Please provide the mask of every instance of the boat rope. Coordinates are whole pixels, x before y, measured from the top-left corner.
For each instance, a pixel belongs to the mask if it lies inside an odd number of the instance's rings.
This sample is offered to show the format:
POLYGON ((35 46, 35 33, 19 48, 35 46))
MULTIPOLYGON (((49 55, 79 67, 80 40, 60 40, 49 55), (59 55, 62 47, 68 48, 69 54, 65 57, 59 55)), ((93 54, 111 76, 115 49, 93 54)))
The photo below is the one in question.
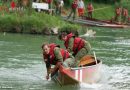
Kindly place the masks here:
MULTIPOLYGON (((92 10, 95 11, 96 11, 108 8, 112 7, 114 6, 109 6, 107 7, 99 8, 92 10)), ((120 4, 130 4, 130 1, 125 1, 127 2, 123 2, 120 4)), ((88 11, 87 10, 87 12, 88 12, 88 11)))
POLYGON ((109 6, 107 7, 99 8, 92 10, 95 11, 96 11, 108 8, 112 7, 113 6, 109 6))

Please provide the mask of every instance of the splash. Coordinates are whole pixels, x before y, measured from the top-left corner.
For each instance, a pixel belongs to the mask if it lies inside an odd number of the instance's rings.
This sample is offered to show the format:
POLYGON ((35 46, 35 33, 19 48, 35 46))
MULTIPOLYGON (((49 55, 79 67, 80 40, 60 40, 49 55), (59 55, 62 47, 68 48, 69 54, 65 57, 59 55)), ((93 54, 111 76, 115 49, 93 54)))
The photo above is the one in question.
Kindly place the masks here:
POLYGON ((98 83, 89 84, 83 83, 80 84, 81 89, 92 89, 97 90, 102 87, 102 84, 98 83))

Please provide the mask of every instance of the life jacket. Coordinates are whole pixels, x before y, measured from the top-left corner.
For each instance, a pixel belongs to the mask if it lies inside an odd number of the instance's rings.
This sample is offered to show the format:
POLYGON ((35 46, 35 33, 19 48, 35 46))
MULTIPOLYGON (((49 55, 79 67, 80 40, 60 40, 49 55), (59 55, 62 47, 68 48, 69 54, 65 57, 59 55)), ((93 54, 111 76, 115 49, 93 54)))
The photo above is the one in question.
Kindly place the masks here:
MULTIPOLYGON (((73 46, 72 51, 73 49, 74 54, 77 54, 78 51, 83 48, 85 44, 84 43, 83 39, 82 39, 79 37, 75 37, 74 39, 73 46)), ((70 38, 74 37, 75 36, 71 33, 67 35, 67 38, 64 44, 66 48, 67 50, 68 48, 68 46, 70 38)))
POLYGON ((73 2, 71 7, 73 8, 71 9, 76 9, 78 5, 77 3, 73 2))
POLYGON ((125 9, 123 11, 123 16, 128 16, 128 11, 129 10, 125 9))
POLYGON ((128 21, 130 22, 130 17, 128 17, 128 21))
POLYGON ((87 8, 88 10, 88 12, 92 12, 93 8, 91 4, 89 4, 87 8))
POLYGON ((71 33, 67 35, 67 39, 66 39, 64 44, 66 48, 67 50, 68 48, 68 46, 70 38, 74 37, 74 35, 75 34, 71 33))
MULTIPOLYGON (((45 55, 44 53, 44 57, 47 59, 48 59, 50 64, 53 64, 53 60, 55 60, 55 56, 54 51, 55 47, 58 47, 58 45, 54 44, 50 44, 49 47, 50 47, 50 51, 49 54, 45 55)), ((60 48, 60 52, 63 58, 63 62, 64 61, 68 58, 69 58, 69 52, 67 50, 61 49, 60 48)))
POLYGON ((16 6, 14 1, 11 2, 11 7, 12 9, 16 7, 14 6, 16 6))
POLYGON ((85 44, 84 40, 79 37, 75 37, 73 47, 73 51, 75 55, 77 54, 79 50, 83 48, 85 44))

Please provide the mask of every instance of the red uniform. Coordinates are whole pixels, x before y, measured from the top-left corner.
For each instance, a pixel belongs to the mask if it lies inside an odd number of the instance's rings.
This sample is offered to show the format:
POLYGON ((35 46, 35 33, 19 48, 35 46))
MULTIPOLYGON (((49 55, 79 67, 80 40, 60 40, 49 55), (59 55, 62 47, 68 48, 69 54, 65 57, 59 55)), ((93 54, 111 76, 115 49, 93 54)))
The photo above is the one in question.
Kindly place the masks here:
POLYGON ((88 4, 87 8, 88 12, 88 17, 91 18, 92 18, 93 7, 92 4, 88 4))
POLYGON ((78 5, 76 5, 78 4, 74 2, 74 4, 73 2, 71 7, 73 8, 71 9, 76 9, 78 5))
POLYGON ((118 17, 121 13, 121 8, 117 8, 116 10, 116 14, 118 17))
POLYGON ((89 4, 87 8, 88 10, 88 12, 92 12, 93 11, 93 7, 92 4, 89 4))
POLYGON ((125 9, 123 11, 123 16, 127 17, 128 15, 128 11, 129 10, 125 9))
POLYGON ((83 16, 84 14, 84 8, 78 8, 78 12, 79 16, 83 16))
POLYGON ((51 4, 52 0, 47 0, 47 3, 50 4, 51 4))
POLYGON ((128 22, 130 22, 130 17, 128 17, 128 22))
POLYGON ((14 10, 14 9, 16 6, 15 2, 13 1, 12 0, 11 5, 12 10, 14 10))

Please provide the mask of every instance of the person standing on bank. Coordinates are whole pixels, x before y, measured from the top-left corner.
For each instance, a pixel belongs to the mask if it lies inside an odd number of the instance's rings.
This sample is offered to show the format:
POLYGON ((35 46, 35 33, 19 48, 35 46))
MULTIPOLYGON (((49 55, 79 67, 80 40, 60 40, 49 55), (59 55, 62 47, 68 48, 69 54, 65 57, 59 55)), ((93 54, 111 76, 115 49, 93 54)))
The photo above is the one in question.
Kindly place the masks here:
POLYGON ((48 0, 46 1, 48 4, 48 8, 51 9, 52 9, 52 4, 53 0, 48 0))
POLYGON ((123 8, 122 15, 123 13, 122 17, 123 19, 123 23, 126 24, 128 19, 128 12, 127 8, 123 8))
POLYGON ((48 9, 49 9, 48 13, 51 14, 52 14, 52 4, 53 0, 46 0, 46 1, 48 4, 48 9))
POLYGON ((84 15, 85 6, 83 0, 79 0, 78 3, 78 16, 81 17, 84 15))
POLYGON ((16 2, 15 4, 14 0, 12 0, 10 6, 11 4, 11 10, 14 11, 16 6, 16 2))
POLYGON ((59 15, 61 16, 64 4, 64 1, 62 0, 58 0, 59 4, 59 15))
POLYGON ((92 16, 92 14, 94 10, 92 3, 89 3, 87 7, 88 17, 92 19, 93 14, 92 16))
POLYGON ((66 50, 60 48, 59 45, 57 45, 53 43, 49 44, 44 44, 42 45, 43 55, 44 62, 46 63, 47 73, 46 78, 48 81, 50 73, 52 77, 58 70, 61 64, 62 65, 65 67, 73 67, 75 62, 75 60, 73 56, 66 50), (52 71, 51 69, 51 65, 55 65, 54 69, 52 71))
POLYGON ((121 18, 122 8, 121 7, 117 7, 115 11, 115 20, 116 22, 121 23, 121 18))
POLYGON ((78 1, 77 0, 73 0, 72 4, 71 5, 71 11, 67 19, 69 19, 73 13, 73 20, 74 20, 76 16, 76 12, 78 4, 78 1))
POLYGON ((89 53, 91 49, 91 46, 89 42, 79 37, 74 37, 76 36, 72 33, 69 34, 63 33, 59 35, 59 39, 64 41, 64 44, 67 50, 74 56, 75 56, 76 61, 81 59, 81 58, 89 53))

